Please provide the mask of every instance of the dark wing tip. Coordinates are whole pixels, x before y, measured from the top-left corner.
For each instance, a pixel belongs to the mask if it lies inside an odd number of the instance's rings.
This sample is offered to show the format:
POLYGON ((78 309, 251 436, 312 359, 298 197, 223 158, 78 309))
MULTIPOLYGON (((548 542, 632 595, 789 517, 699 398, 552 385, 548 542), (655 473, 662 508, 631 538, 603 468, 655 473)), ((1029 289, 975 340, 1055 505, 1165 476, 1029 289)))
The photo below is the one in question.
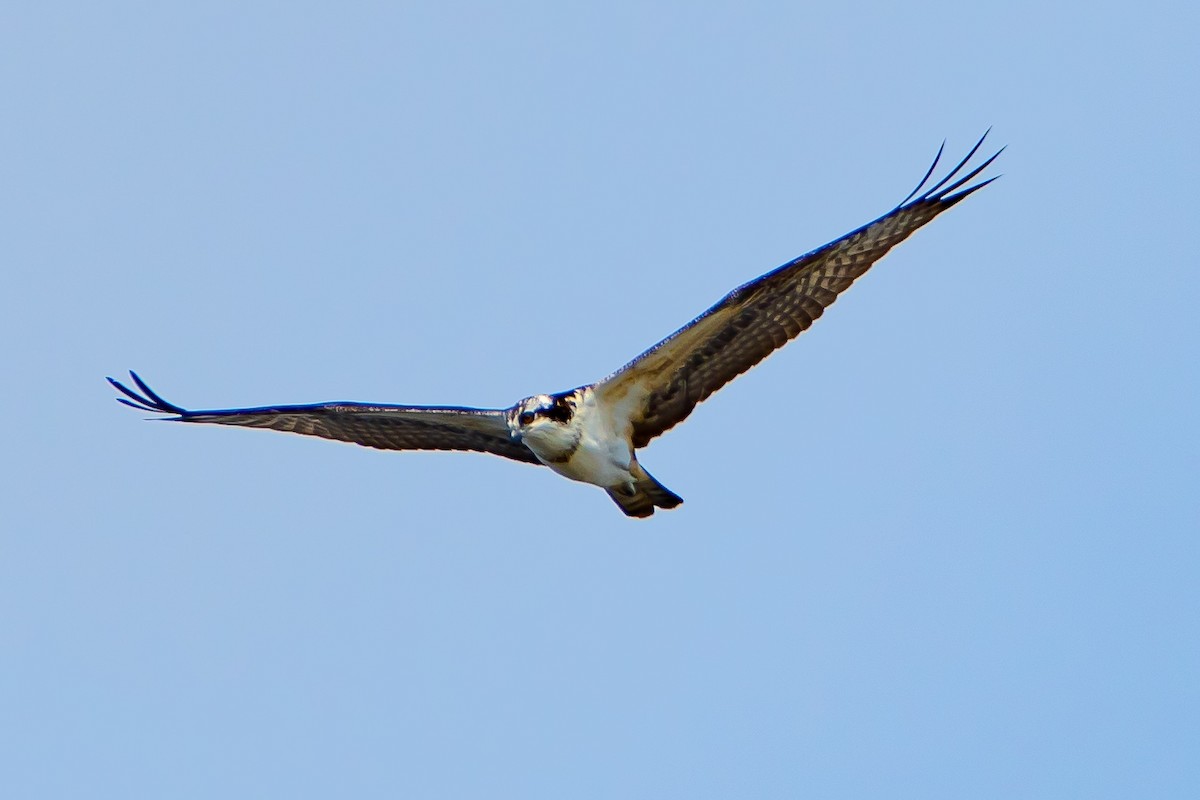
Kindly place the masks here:
POLYGON ((156 413, 175 414, 185 418, 189 414, 187 410, 166 401, 155 392, 134 372, 130 370, 130 375, 135 385, 145 393, 142 395, 109 376, 106 380, 125 397, 114 398, 119 402, 135 409, 156 413))
POLYGON ((1002 147, 980 164, 964 174, 959 175, 980 149, 991 131, 990 126, 965 156, 939 181, 927 189, 923 189, 933 174, 944 150, 944 141, 932 164, 918 185, 897 207, 926 202, 940 202, 952 204, 966 197, 995 180, 997 176, 962 190, 958 190, 977 176, 997 159, 1007 146, 1002 147))
POLYGON ((916 196, 921 190, 932 175, 940 161, 945 149, 946 144, 946 140, 943 140, 929 168, 912 192, 903 199, 897 206, 902 207, 916 196))
POLYGON ((1002 177, 1003 173, 990 178, 956 193, 941 198, 941 202, 949 204, 954 204, 1002 177))

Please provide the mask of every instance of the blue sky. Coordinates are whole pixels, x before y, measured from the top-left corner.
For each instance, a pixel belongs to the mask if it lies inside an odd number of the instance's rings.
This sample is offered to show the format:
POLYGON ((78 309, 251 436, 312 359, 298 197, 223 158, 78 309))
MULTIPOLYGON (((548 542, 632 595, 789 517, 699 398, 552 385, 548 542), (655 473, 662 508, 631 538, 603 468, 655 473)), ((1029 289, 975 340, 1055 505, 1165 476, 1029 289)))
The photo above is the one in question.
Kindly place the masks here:
POLYGON ((1 12, 0 78, 6 107, 0 175, 5 272, 0 304, 8 427, 0 473, 0 793, 7 797, 921 797, 1186 797, 1200 792, 1200 675, 1196 271, 1197 12, 1187 3, 1073 9, 1036 4, 425 4, 28 4, 1 12), (169 399, 194 408, 346 400, 500 406, 602 377, 745 281, 877 216, 909 192, 943 138, 960 155, 991 125, 1004 178, 903 244, 800 339, 730 386, 642 454, 643 464, 687 502, 676 511, 630 522, 597 489, 482 455, 386 453, 280 434, 150 423, 115 403, 103 377, 135 368, 169 399))

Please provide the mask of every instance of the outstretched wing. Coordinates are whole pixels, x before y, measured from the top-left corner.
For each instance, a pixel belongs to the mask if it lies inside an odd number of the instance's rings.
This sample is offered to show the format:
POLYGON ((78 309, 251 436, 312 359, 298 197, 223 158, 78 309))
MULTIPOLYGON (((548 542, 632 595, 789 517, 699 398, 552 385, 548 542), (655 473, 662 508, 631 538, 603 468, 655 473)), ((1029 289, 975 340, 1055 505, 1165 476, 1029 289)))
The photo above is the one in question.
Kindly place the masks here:
POLYGON ((800 257, 732 291, 709 310, 595 386, 599 400, 629 414, 633 445, 640 448, 687 417, 697 404, 808 328, 838 296, 896 245, 940 214, 996 178, 961 189, 999 156, 1002 149, 976 167, 959 176, 982 145, 987 133, 945 178, 921 193, 941 158, 945 143, 917 188, 894 210, 837 240, 800 257))
POLYGON ((510 438, 505 411, 489 409, 379 405, 356 403, 331 403, 252 408, 190 411, 165 401, 131 371, 130 375, 142 395, 110 377, 108 381, 125 396, 116 400, 139 410, 176 415, 172 421, 217 424, 270 429, 348 442, 385 450, 455 450, 487 452, 530 464, 540 463, 526 446, 510 438))

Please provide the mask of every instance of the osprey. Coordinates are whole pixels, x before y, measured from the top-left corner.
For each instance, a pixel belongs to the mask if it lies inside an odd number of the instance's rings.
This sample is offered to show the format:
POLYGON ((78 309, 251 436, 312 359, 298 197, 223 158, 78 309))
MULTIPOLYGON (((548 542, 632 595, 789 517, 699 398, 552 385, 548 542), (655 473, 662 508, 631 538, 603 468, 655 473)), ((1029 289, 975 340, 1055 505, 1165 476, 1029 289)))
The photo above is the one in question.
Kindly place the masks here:
POLYGON ((164 400, 134 373, 129 373, 141 394, 108 377, 109 383, 125 396, 117 400, 139 410, 174 415, 173 421, 262 428, 333 439, 386 450, 456 450, 484 452, 531 464, 541 464, 566 477, 602 487, 627 516, 650 517, 657 508, 676 508, 683 500, 652 477, 639 462, 635 451, 684 420, 696 405, 808 328, 850 285, 895 246, 931 220, 996 178, 963 188, 996 159, 1004 149, 962 174, 985 140, 987 133, 942 180, 925 190, 943 153, 944 144, 915 190, 889 213, 730 292, 710 309, 609 376, 596 383, 555 394, 535 394, 504 410, 459 407, 380 405, 348 402, 211 410, 188 410, 164 400))

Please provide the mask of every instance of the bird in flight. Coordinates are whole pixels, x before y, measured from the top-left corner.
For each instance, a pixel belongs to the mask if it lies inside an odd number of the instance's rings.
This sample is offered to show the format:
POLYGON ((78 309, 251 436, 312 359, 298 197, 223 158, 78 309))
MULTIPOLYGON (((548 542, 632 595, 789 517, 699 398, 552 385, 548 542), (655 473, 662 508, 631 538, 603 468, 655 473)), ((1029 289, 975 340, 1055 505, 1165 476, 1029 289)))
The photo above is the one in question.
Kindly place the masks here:
POLYGON ((628 517, 650 517, 656 508, 671 509, 683 500, 651 476, 639 462, 635 452, 685 419, 700 402, 808 328, 845 290, 896 245, 943 212, 997 178, 968 185, 1001 154, 1003 148, 974 168, 967 167, 986 139, 987 133, 943 179, 926 188, 943 154, 944 144, 915 190, 890 212, 834 241, 797 258, 733 290, 704 313, 609 376, 593 384, 558 393, 531 395, 505 410, 447 406, 404 406, 346 402, 192 411, 166 401, 132 371, 131 378, 140 393, 111 378, 107 379, 123 396, 118 401, 139 410, 171 415, 173 421, 263 428, 331 439, 387 450, 474 450, 548 468, 568 478, 602 487, 628 517))

